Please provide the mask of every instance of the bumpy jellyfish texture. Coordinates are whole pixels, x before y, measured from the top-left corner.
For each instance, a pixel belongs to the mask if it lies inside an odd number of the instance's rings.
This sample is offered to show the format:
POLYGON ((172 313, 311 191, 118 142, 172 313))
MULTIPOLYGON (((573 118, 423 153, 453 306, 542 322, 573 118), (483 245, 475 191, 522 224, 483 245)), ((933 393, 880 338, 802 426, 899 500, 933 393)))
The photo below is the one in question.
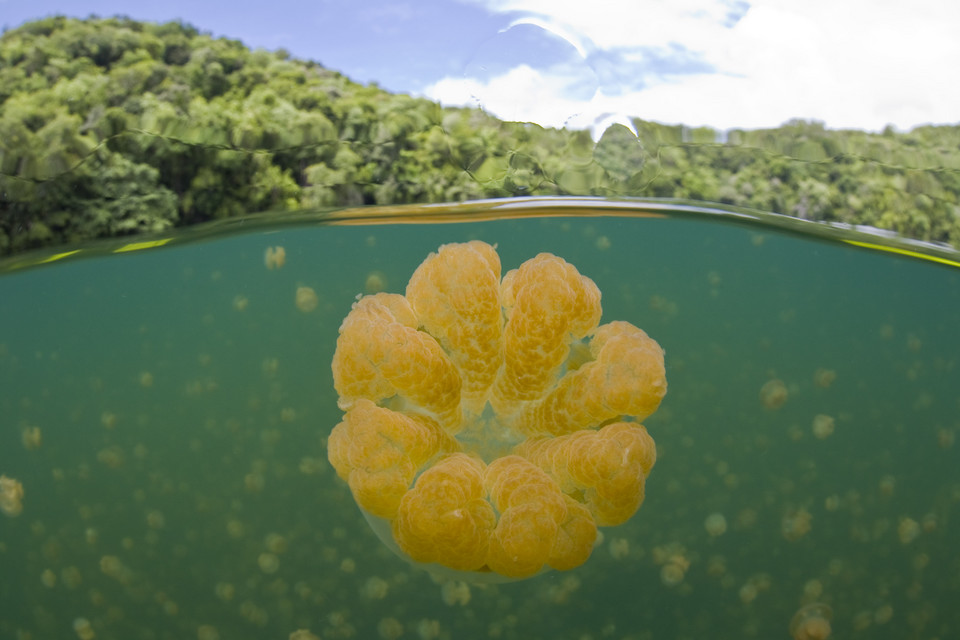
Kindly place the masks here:
POLYGON ((601 325, 601 294, 595 283, 559 257, 543 252, 503 276, 495 247, 477 241, 443 246, 418 266, 403 295, 380 293, 359 298, 342 324, 331 369, 344 417, 327 440, 329 459, 365 514, 393 536, 390 544, 415 562, 470 574, 525 578, 549 568, 566 571, 588 560, 600 526, 619 526, 635 513, 644 499, 645 481, 656 460, 655 443, 640 422, 656 411, 667 389, 662 349, 640 329, 622 320, 601 325))

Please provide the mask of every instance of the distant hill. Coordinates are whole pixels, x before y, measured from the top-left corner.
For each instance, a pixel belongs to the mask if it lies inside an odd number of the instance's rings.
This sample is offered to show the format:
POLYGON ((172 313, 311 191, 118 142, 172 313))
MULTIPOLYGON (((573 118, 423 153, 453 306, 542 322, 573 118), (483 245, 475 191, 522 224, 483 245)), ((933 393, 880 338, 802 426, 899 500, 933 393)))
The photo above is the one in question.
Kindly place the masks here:
POLYGON ((293 59, 285 51, 250 50, 238 41, 212 37, 184 23, 152 24, 121 18, 79 20, 57 17, 30 23, 0 35, 0 256, 41 246, 164 229, 253 212, 346 205, 455 201, 485 197, 555 194, 678 197, 741 205, 817 220, 831 220, 882 227, 912 237, 960 244, 960 127, 921 127, 907 133, 832 131, 817 123, 796 121, 768 130, 720 132, 635 120, 638 137, 625 127, 615 125, 595 145, 588 132, 546 129, 530 124, 502 122, 476 109, 443 108, 429 101, 361 85, 316 63, 293 59))

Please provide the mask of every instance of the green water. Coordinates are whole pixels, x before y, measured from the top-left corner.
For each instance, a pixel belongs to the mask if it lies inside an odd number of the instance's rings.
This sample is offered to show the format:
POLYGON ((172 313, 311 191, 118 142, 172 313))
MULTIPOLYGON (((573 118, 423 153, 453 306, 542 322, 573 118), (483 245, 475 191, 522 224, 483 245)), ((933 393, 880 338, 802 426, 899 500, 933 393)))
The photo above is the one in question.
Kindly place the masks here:
POLYGON ((835 638, 951 638, 960 633, 960 554, 957 549, 960 490, 960 268, 786 232, 774 225, 660 209, 663 218, 630 217, 645 210, 595 204, 564 217, 532 217, 457 223, 340 225, 283 223, 158 249, 72 261, 0 275, 0 473, 21 481, 25 494, 19 517, 0 516, 0 638, 72 638, 76 618, 86 618, 97 638, 285 638, 299 628, 323 638, 790 638, 789 620, 807 602, 829 604, 835 638), (543 250, 560 255, 596 282, 603 293, 604 320, 625 319, 648 331, 666 350, 669 392, 659 411, 646 422, 659 452, 642 509, 625 526, 609 529, 585 566, 516 583, 443 587, 387 550, 376 538, 326 460, 325 437, 340 418, 329 370, 339 324, 372 272, 379 272, 389 291, 402 292, 414 268, 440 244, 470 239, 496 243, 505 271, 543 250), (778 410, 765 407, 759 391, 771 379, 782 380, 790 396, 778 410), (294 305, 298 286, 312 286, 320 300, 307 314, 294 305), (263 252, 272 245, 286 248, 284 268, 265 269, 263 252), (834 417, 834 433, 816 438, 810 426, 818 413, 834 417), (670 562, 686 565, 679 584, 666 584, 661 574, 670 562), (726 532, 711 537, 704 522, 714 512, 725 516, 726 532), (40 447, 24 446, 23 430, 40 427, 40 447))

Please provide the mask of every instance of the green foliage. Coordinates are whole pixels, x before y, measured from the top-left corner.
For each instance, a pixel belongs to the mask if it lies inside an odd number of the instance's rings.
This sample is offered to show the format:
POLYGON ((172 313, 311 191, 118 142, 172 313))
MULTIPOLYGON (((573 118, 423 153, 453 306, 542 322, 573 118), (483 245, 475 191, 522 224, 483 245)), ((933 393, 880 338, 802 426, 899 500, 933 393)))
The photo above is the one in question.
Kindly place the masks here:
POLYGON ((809 219, 875 225, 918 238, 960 243, 960 127, 921 127, 907 133, 830 131, 817 122, 791 121, 777 129, 730 132, 725 142, 716 130, 634 120, 634 129, 614 124, 595 144, 588 132, 546 129, 530 124, 502 122, 479 110, 441 107, 429 101, 357 84, 317 64, 293 59, 286 51, 249 50, 237 41, 213 37, 183 23, 151 24, 121 18, 77 20, 57 16, 24 25, 0 35, 0 255, 39 246, 150 231, 265 210, 462 200, 485 197, 564 194, 688 198, 758 208, 809 219))

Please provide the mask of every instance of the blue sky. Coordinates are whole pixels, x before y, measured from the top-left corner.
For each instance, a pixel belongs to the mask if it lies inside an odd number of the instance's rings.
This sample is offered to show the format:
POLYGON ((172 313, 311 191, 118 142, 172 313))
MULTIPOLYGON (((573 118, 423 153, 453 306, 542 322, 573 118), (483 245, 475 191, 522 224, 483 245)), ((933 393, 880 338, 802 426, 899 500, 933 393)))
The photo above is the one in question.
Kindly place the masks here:
POLYGON ((878 130, 890 123, 903 130, 922 123, 960 123, 960 84, 955 81, 960 59, 960 3, 950 0, 751 0, 409 0, 315 0, 308 3, 285 0, 214 2, 175 0, 162 3, 122 2, 118 0, 0 0, 0 25, 8 28, 45 15, 124 15, 151 21, 183 20, 213 34, 235 38, 252 47, 285 48, 297 57, 315 60, 360 82, 376 81, 386 89, 427 96, 445 103, 480 106, 502 118, 533 121, 548 126, 599 127, 634 116, 660 121, 719 128, 776 126, 791 118, 819 119, 829 126, 878 130))

